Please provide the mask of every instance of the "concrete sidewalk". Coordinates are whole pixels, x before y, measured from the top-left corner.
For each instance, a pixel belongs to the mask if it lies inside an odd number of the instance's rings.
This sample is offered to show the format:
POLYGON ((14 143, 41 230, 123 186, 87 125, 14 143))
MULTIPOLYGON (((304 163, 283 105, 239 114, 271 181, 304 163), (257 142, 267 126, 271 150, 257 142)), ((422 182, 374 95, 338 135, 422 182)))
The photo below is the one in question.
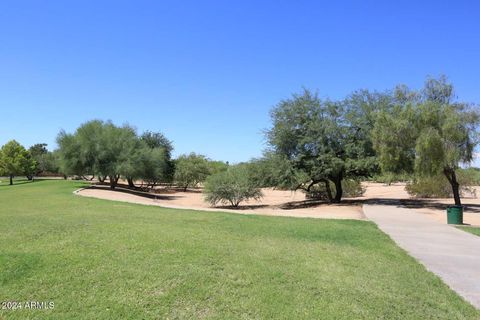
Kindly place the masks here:
POLYGON ((455 227, 443 224, 413 209, 408 209, 393 205, 381 205, 367 204, 363 206, 364 213, 368 219, 374 222, 402 248, 419 261, 430 271, 439 276, 444 282, 478 309, 480 309, 480 237, 457 229, 455 227))

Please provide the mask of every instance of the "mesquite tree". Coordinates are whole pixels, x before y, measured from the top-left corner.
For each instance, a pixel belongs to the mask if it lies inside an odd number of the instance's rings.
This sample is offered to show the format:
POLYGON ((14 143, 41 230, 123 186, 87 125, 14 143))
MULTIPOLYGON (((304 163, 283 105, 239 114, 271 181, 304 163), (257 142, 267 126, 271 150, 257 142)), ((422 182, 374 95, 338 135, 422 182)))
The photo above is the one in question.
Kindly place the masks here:
MULTIPOLYGON (((167 175, 171 146, 169 142, 164 146, 152 146, 142 137, 138 136, 135 129, 127 125, 117 126, 109 121, 105 122, 98 120, 94 120, 83 124, 72 134, 61 131, 57 139, 62 169, 66 174, 75 174, 80 176, 89 175, 97 175, 102 182, 108 176, 111 189, 115 188, 120 177, 122 176, 129 179, 138 178, 153 184, 167 175)), ((162 142, 168 141, 162 136, 162 142)))
POLYGON ((359 107, 355 101, 339 101, 321 100, 317 95, 305 89, 302 94, 295 94, 291 99, 283 100, 272 110, 271 115, 273 127, 266 133, 272 152, 290 163, 291 173, 299 183, 295 188, 303 188, 309 191, 315 185, 320 183, 324 184, 331 202, 340 202, 343 194, 342 181, 346 178, 354 178, 368 175, 376 168, 376 163, 366 126, 352 121, 356 117, 350 117, 351 113, 359 107), (335 185, 335 195, 330 188, 330 181, 335 185))
POLYGON ((178 186, 182 187, 186 191, 189 186, 194 187, 205 180, 210 174, 209 160, 205 156, 193 153, 186 155, 181 155, 176 159, 175 164, 175 170, 174 179, 178 186))
POLYGON ((405 173, 413 173, 419 177, 426 176, 445 175, 451 186, 454 199, 456 205, 461 205, 460 188, 456 172, 462 163, 467 164, 472 161, 474 149, 478 142, 477 127, 480 121, 478 110, 470 105, 455 101, 453 91, 453 86, 443 77, 436 79, 427 79, 424 88, 417 92, 411 90, 405 99, 396 99, 390 108, 386 108, 378 113, 373 135, 373 139, 382 169, 386 172, 405 173))

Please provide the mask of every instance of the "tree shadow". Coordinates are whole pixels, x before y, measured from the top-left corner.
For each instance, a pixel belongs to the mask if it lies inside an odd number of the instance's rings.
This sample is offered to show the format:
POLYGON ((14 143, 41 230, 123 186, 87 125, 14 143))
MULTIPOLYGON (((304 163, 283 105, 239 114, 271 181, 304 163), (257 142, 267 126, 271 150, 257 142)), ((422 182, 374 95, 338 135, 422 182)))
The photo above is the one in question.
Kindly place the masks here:
POLYGON ((2 179, 2 183, 0 183, 0 187, 12 187, 25 184, 32 183, 35 181, 25 180, 18 180, 16 181, 14 180, 12 185, 10 185, 8 180, 7 179, 4 183, 2 179))
POLYGON ((265 208, 270 207, 270 205, 263 204, 265 205, 240 205, 236 207, 229 205, 216 206, 213 208, 220 209, 239 210, 251 210, 265 208))
POLYGON ((168 190, 173 190, 175 192, 190 193, 194 193, 199 194, 197 193, 201 193, 204 191, 201 189, 190 189, 184 190, 184 188, 178 187, 174 187, 168 190))
POLYGON ((358 206, 362 205, 365 201, 364 199, 345 199, 338 203, 332 203, 326 200, 307 199, 307 200, 294 201, 285 203, 278 206, 277 207, 284 210, 289 210, 309 208, 313 208, 327 205, 330 206, 358 206))
MULTIPOLYGON (((452 204, 439 203, 438 200, 428 199, 408 199, 386 198, 370 198, 366 199, 362 198, 358 199, 351 199, 343 199, 340 203, 331 203, 326 200, 319 200, 311 199, 284 203, 278 206, 280 209, 289 210, 309 208, 313 208, 323 206, 360 206, 364 204, 381 205, 401 207, 412 209, 420 209, 424 208, 428 209, 445 210, 452 204)), ((467 212, 480 213, 480 204, 464 204, 464 210, 467 212)))
POLYGON ((86 188, 87 189, 108 190, 108 191, 119 192, 133 195, 155 200, 173 200, 179 198, 178 196, 168 195, 156 193, 140 191, 141 190, 134 190, 129 188, 121 187, 117 186, 116 188, 112 190, 108 185, 93 185, 86 188))
MULTIPOLYGON (((448 204, 442 203, 435 199, 424 199, 426 198, 418 199, 404 199, 382 198, 371 198, 365 200, 365 204, 383 205, 387 205, 406 208, 413 209, 426 209, 445 210, 454 203, 448 204)), ((480 204, 464 204, 464 211, 476 213, 480 213, 480 204)))

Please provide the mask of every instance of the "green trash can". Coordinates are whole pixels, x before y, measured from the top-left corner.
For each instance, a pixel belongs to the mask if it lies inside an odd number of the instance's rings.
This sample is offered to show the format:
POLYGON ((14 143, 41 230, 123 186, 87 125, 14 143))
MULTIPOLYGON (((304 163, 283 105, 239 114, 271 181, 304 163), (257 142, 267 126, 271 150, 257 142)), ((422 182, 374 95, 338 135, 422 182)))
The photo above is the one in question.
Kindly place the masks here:
POLYGON ((453 206, 449 206, 447 209, 447 223, 450 224, 455 224, 459 225, 463 224, 463 206, 460 206, 457 205, 453 206))

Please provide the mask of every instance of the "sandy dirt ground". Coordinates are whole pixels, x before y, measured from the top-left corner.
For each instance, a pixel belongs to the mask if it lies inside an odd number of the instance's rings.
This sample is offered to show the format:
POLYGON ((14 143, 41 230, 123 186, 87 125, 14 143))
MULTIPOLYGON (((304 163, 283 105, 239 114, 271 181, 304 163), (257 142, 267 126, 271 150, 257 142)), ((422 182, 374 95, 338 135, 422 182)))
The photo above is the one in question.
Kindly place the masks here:
POLYGON ((151 205, 156 205, 164 207, 212 211, 233 212, 243 214, 254 214, 297 217, 320 218, 351 219, 364 219, 363 211, 359 202, 346 199, 345 203, 337 204, 328 204, 316 201, 306 201, 305 196, 301 191, 296 192, 267 189, 262 189, 264 196, 261 201, 251 201, 243 203, 236 209, 219 206, 213 208, 203 200, 203 194, 198 190, 193 191, 158 194, 155 199, 151 199, 127 193, 115 191, 111 191, 106 188, 91 188, 79 191, 78 194, 83 196, 151 205))
MULTIPOLYGON (((99 187, 84 189, 78 192, 79 195, 112 200, 174 208, 214 211, 233 212, 243 214, 253 214, 298 217, 321 218, 350 219, 365 220, 362 209, 363 203, 373 203, 390 204, 394 206, 402 205, 427 215, 433 219, 446 223, 445 207, 453 203, 452 199, 412 199, 405 190, 405 184, 397 183, 389 186, 384 184, 368 182, 364 184, 366 191, 363 197, 343 199, 341 204, 330 204, 319 201, 307 200, 301 191, 294 192, 269 189, 263 189, 264 197, 259 201, 243 202, 239 208, 217 207, 213 208, 203 200, 203 195, 200 190, 192 190, 185 192, 169 192, 158 194, 152 199, 124 192, 110 190, 106 187, 99 187)), ((464 223, 480 226, 480 199, 474 198, 464 198, 463 202, 466 207, 464 215, 464 223)), ((480 186, 477 194, 480 194, 480 186)))

